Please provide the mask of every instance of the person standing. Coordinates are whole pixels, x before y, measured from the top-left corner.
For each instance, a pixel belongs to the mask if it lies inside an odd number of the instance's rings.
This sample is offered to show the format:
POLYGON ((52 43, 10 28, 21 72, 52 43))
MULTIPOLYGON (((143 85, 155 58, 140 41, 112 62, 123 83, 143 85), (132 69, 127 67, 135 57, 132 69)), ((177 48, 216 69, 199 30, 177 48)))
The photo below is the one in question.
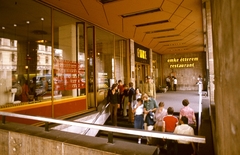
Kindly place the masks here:
POLYGON ((152 98, 156 99, 156 87, 150 76, 147 76, 146 78, 147 80, 144 84, 143 88, 143 92, 146 93, 147 93, 148 96, 152 98))
POLYGON ((171 88, 171 83, 170 76, 167 76, 166 80, 166 84, 168 88, 169 91, 171 88))
POLYGON ((179 119, 181 119, 181 117, 186 116, 188 119, 188 125, 190 125, 195 131, 196 127, 196 119, 194 111, 189 105, 189 101, 188 99, 184 99, 182 102, 182 104, 184 107, 180 109, 179 119))
MULTIPOLYGON (((135 116, 134 117, 134 128, 139 129, 143 129, 143 122, 144 124, 143 117, 143 105, 142 100, 143 99, 139 98, 136 100, 137 102, 133 108, 132 112, 135 116)), ((139 136, 138 139, 138 143, 141 144, 141 136, 139 136)))
POLYGON ((141 92, 139 88, 136 88, 135 91, 135 93, 133 97, 133 101, 131 107, 132 105, 132 110, 135 105, 136 103, 137 105, 137 100, 138 98, 142 98, 142 96, 141 92))
POLYGON ((174 91, 176 91, 177 87, 177 79, 178 78, 174 77, 174 82, 173 80, 174 87, 174 91))
MULTIPOLYGON (((142 96, 142 97, 144 104, 144 128, 145 130, 149 130, 149 131, 153 130, 154 120, 154 112, 156 111, 157 107, 157 105, 155 99, 154 99, 150 97, 145 93, 142 96)), ((147 144, 151 144, 151 137, 147 137, 147 144)))
POLYGON ((127 85, 128 84, 124 84, 123 99, 122 97, 123 107, 123 116, 126 117, 128 113, 127 112, 128 108, 129 96, 129 89, 127 85))
POLYGON ((36 77, 33 77, 29 87, 29 95, 30 95, 32 99, 30 100, 36 100, 37 99, 36 96, 37 98, 36 90, 36 86, 37 88, 36 83, 36 77))
POLYGON ((196 84, 198 85, 198 94, 200 95, 202 93, 203 85, 202 81, 202 77, 199 75, 198 79, 196 80, 198 80, 196 84))
POLYGON ((41 77, 40 79, 41 85, 41 89, 42 93, 41 91, 41 96, 45 95, 47 93, 48 89, 48 83, 46 79, 46 77, 41 77))
POLYGON ((130 82, 129 85, 129 92, 128 96, 129 94, 128 98, 129 96, 128 105, 128 122, 129 122, 133 123, 134 121, 134 117, 132 113, 132 106, 131 105, 133 104, 133 100, 135 93, 135 91, 133 87, 133 82, 130 82))
POLYGON ((29 100, 29 92, 28 81, 26 80, 22 86, 22 91, 21 98, 22 100, 20 101, 24 102, 28 102, 29 100))
POLYGON ((171 89, 173 92, 174 88, 174 76, 172 76, 171 79, 171 89))
POLYGON ((118 80, 118 89, 120 101, 120 115, 123 115, 123 104, 122 100, 123 96, 124 88, 122 81, 123 80, 118 80))
MULTIPOLYGON (((195 155, 196 151, 196 150, 195 146, 193 142, 184 141, 180 140, 177 141, 177 146, 175 148, 175 154, 178 155, 195 155)), ((174 133, 179 134, 190 135, 194 135, 194 131, 193 128, 188 125, 188 118, 186 116, 182 116, 180 120, 179 119, 180 124, 181 125, 179 125, 175 128, 174 133)))
POLYGON ((113 84, 111 89, 108 94, 108 103, 110 103, 110 109, 112 124, 115 126, 117 126, 117 113, 118 105, 120 100, 119 99, 119 94, 117 90, 118 89, 117 85, 118 86, 117 84, 113 84))

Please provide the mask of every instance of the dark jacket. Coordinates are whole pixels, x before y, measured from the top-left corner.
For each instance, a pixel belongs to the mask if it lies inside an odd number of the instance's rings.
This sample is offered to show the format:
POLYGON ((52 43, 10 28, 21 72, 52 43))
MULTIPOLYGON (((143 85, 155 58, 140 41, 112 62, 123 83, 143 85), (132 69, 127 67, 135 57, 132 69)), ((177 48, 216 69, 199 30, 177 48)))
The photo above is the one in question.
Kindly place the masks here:
POLYGON ((129 101, 130 103, 133 102, 133 98, 135 94, 135 90, 132 88, 130 88, 129 91, 129 101))
POLYGON ((109 89, 107 99, 107 103, 111 102, 109 103, 114 104, 119 104, 120 99, 119 96, 119 92, 115 92, 115 94, 112 93, 112 90, 109 89))
POLYGON ((152 125, 156 124, 155 123, 154 118, 154 113, 150 111, 147 115, 145 121, 147 124, 147 126, 152 125))

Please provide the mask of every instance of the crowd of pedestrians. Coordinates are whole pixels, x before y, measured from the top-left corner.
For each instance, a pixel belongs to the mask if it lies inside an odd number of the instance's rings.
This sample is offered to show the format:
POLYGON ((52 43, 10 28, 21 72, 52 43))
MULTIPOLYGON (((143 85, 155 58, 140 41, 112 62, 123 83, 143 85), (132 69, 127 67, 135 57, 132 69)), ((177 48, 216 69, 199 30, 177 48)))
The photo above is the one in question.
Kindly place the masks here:
MULTIPOLYGON (((140 88, 133 88, 133 84, 131 81, 128 85, 123 83, 120 79, 117 84, 113 84, 111 89, 108 94, 108 103, 110 103, 110 108, 112 124, 117 127, 117 111, 119 108, 121 117, 128 117, 128 122, 133 124, 135 129, 143 129, 143 130, 173 133, 179 134, 194 135, 196 130, 196 120, 194 111, 189 105, 188 99, 184 99, 182 102, 183 107, 182 107, 178 116, 174 116, 174 108, 172 107, 165 108, 164 102, 159 102, 157 105, 156 96, 156 88, 154 83, 151 78, 152 77, 147 76, 145 82, 142 87, 143 91, 140 90, 140 88)), ((148 145, 156 145, 160 153, 160 149, 165 149, 168 155, 181 155, 184 151, 184 155, 194 155, 196 151, 194 144, 186 141, 177 141, 165 139, 146 137, 148 145)), ((142 137, 139 135, 137 142, 141 144, 142 137)))

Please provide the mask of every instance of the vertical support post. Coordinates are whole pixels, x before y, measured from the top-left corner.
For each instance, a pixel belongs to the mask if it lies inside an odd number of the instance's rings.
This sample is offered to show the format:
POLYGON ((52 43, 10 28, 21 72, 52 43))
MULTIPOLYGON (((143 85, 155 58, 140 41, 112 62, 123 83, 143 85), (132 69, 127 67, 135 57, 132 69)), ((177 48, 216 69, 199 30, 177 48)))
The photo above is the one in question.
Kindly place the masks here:
POLYGON ((200 131, 201 120, 202 108, 202 93, 200 93, 199 96, 199 109, 198 122, 198 131, 200 131))
POLYGON ((108 132, 108 143, 113 143, 113 133, 112 132, 108 132))
POLYGON ((45 122, 45 131, 49 131, 49 122, 45 122))

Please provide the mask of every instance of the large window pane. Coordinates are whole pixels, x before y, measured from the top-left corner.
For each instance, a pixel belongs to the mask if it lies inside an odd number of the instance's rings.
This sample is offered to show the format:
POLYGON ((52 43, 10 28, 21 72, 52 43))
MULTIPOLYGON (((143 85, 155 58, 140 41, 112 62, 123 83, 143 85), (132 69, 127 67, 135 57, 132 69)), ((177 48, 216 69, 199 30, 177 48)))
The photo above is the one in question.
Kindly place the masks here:
POLYGON ((1 1, 0 10, 0 24, 1 26, 0 33, 0 94, 1 100, 0 105, 8 106, 19 105, 46 101, 50 101, 52 98, 57 99, 86 95, 85 87, 85 55, 84 24, 79 24, 80 21, 57 11, 52 11, 50 8, 33 1, 23 0, 18 2, 11 0, 7 1, 1 1))
POLYGON ((85 36, 84 29, 84 23, 79 23, 79 21, 64 14, 54 11, 53 14, 54 20, 53 18, 54 24, 54 64, 54 92, 55 96, 65 97, 75 97, 81 95, 86 95, 85 88, 85 63, 84 34, 85 36))
POLYGON ((1 1, 0 10, 0 24, 2 27, 0 30, 0 74, 1 88, 0 86, 1 105, 6 105, 10 103, 19 104, 28 104, 28 102, 38 101, 41 100, 44 95, 51 94, 51 75, 50 77, 51 69, 51 9, 32 1, 24 1, 18 2, 11 0, 7 1, 1 1), (31 7, 27 6, 31 5, 31 7))
POLYGON ((97 75, 96 75, 98 80, 97 81, 97 88, 98 90, 102 89, 106 89, 110 87, 115 82, 114 67, 114 35, 101 29, 97 28, 96 31, 96 71, 97 75))

